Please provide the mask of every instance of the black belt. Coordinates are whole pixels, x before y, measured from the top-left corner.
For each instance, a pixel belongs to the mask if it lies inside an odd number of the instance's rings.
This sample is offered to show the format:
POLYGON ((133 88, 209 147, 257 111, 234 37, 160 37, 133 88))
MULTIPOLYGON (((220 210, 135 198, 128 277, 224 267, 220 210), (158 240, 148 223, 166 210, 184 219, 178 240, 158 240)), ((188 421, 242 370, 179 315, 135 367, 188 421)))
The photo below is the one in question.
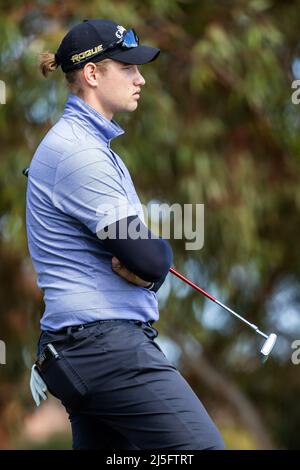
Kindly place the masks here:
POLYGON ((127 322, 136 324, 140 326, 144 324, 151 327, 154 322, 153 320, 147 321, 148 322, 143 322, 139 320, 115 319, 110 319, 108 320, 98 320, 93 322, 77 325, 65 327, 61 329, 53 331, 49 331, 49 333, 54 334, 63 334, 72 333, 101 324, 105 324, 111 322, 127 322))

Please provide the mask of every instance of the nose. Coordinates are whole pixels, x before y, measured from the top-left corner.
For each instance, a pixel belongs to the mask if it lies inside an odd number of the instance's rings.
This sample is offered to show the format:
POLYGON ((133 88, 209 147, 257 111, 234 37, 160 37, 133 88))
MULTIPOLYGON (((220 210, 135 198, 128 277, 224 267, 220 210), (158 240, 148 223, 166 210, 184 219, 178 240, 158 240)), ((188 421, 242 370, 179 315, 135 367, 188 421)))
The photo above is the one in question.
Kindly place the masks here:
POLYGON ((136 69, 136 73, 135 82, 134 82, 136 86, 142 86, 146 84, 144 83, 146 83, 144 78, 140 72, 137 66, 136 69))

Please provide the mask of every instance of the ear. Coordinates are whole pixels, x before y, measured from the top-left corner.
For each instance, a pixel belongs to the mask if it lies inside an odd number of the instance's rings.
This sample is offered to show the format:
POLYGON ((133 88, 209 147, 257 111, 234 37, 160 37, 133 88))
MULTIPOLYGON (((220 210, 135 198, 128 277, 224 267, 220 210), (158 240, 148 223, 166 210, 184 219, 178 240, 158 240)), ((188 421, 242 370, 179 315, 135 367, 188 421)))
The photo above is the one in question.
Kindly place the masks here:
POLYGON ((98 85, 99 75, 99 71, 97 67, 94 63, 90 62, 86 64, 85 65, 83 69, 83 76, 85 80, 90 86, 95 87, 98 85))

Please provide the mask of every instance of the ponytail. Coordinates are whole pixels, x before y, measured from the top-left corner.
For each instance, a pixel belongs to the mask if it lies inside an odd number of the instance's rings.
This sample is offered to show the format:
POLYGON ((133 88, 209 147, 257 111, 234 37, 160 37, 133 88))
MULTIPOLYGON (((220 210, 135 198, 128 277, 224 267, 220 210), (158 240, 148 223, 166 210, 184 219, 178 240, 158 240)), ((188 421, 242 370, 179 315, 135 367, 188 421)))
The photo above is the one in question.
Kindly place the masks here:
POLYGON ((54 71, 58 68, 59 64, 57 60, 57 56, 53 53, 48 52, 44 52, 39 54, 39 68, 44 77, 47 77, 48 73, 54 71))

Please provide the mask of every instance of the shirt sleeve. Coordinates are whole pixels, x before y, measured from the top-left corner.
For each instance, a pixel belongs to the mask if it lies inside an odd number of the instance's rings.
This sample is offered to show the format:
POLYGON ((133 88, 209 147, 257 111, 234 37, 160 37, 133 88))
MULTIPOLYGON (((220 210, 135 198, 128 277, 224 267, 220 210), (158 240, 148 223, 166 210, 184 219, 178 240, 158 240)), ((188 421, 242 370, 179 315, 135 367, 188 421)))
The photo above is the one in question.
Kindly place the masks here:
POLYGON ((67 156, 63 156, 58 164, 52 196, 53 204, 64 213, 78 220, 84 224, 94 233, 96 233, 105 227, 119 220, 132 215, 137 215, 136 209, 129 201, 122 183, 122 173, 115 163, 104 149, 98 148, 87 148, 77 151, 67 156))
POLYGON ((157 291, 167 275, 173 260, 173 254, 170 244, 164 239, 156 235, 148 229, 138 217, 131 216, 121 221, 118 221, 107 228, 107 237, 103 238, 103 243, 104 247, 120 260, 124 266, 143 280, 156 283, 162 281, 157 287, 157 291), (138 237, 132 237, 130 227, 133 222, 137 231, 138 237), (113 238, 108 237, 110 233, 114 234, 113 238), (124 238, 121 234, 126 235, 124 238))

